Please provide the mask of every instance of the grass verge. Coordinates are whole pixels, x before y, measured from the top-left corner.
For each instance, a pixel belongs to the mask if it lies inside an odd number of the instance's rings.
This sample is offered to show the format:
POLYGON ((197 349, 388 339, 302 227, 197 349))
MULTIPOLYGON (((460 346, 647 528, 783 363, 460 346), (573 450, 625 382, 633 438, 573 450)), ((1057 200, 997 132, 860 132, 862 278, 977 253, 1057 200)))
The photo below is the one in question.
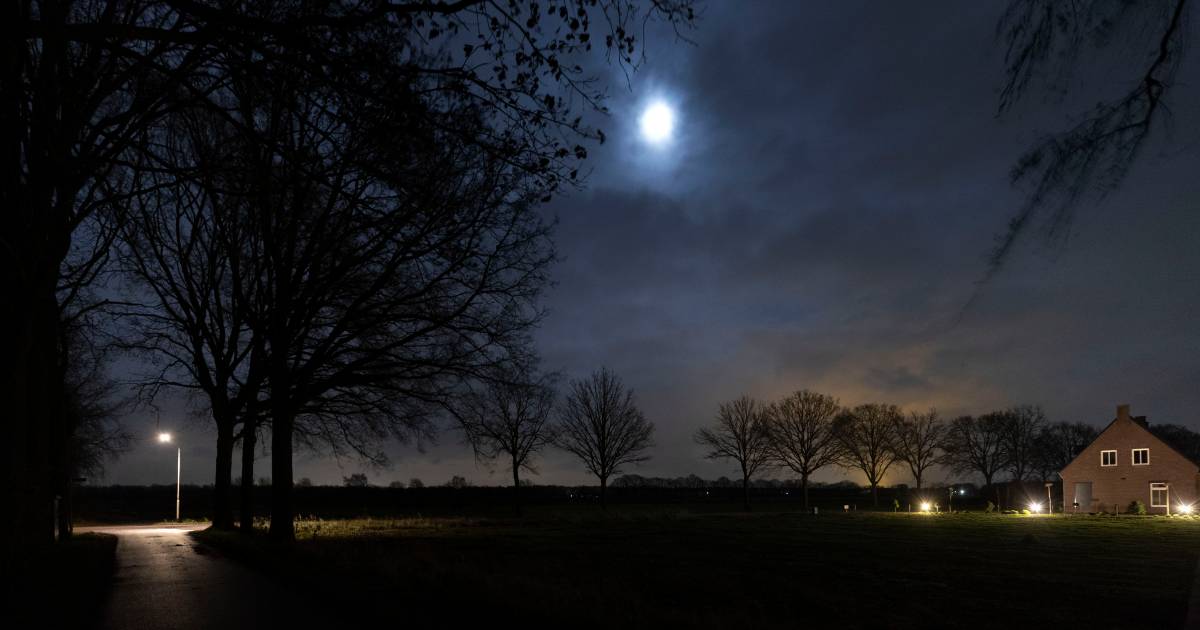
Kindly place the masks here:
POLYGON ((196 536, 225 553, 273 573, 292 588, 365 620, 400 620, 417 625, 520 622, 529 626, 636 627, 655 626, 793 628, 806 623, 836 623, 841 627, 919 628, 928 626, 1146 628, 1178 627, 1183 621, 1200 543, 1200 519, 959 514, 693 514, 681 512, 583 517, 517 519, 367 519, 300 522, 295 545, 274 545, 264 538, 208 530, 196 536))

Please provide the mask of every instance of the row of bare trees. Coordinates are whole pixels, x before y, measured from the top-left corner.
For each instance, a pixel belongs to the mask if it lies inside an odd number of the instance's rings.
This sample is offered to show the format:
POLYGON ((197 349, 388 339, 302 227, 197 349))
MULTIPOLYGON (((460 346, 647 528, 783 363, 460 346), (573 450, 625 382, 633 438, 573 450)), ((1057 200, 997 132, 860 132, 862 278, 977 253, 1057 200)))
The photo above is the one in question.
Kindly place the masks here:
POLYGON ((492 461, 506 459, 512 476, 514 504, 520 513, 521 471, 537 472, 536 457, 548 447, 555 446, 574 456, 599 483, 601 505, 605 506, 609 480, 620 473, 624 467, 648 460, 654 427, 637 406, 634 394, 613 371, 602 368, 585 378, 570 381, 560 404, 556 402, 555 377, 526 370, 509 371, 496 376, 482 386, 458 397, 454 412, 478 459, 492 461))
POLYGON ((977 417, 963 416, 947 422, 934 410, 905 412, 893 404, 867 404, 843 408, 835 397, 802 389, 768 404, 747 396, 719 404, 716 423, 695 433, 695 441, 706 449, 706 458, 734 460, 741 469, 745 508, 750 509, 749 490, 752 477, 769 468, 784 468, 800 478, 804 505, 807 509, 809 477, 825 467, 836 466, 861 472, 872 490, 873 503, 878 505, 878 488, 890 468, 898 464, 906 466, 919 491, 932 467, 943 466, 966 474, 978 474, 990 486, 1001 472, 1009 472, 1012 480, 1047 479, 1067 464, 1096 437, 1096 429, 1083 423, 1049 423, 1038 406, 1019 406, 977 417))
POLYGON ((640 60, 640 26, 658 18, 685 30, 695 19, 690 0, 566 0, 551 13, 535 0, 500 2, 351 1, 333 4, 282 0, 242 3, 141 0, 23 1, 7 4, 0 96, 5 112, 5 184, 0 187, 0 278, 6 287, 0 343, 0 396, 7 404, 3 483, 8 516, 0 522, 6 564, 19 572, 30 547, 51 542, 55 495, 67 496, 80 417, 65 405, 71 364, 68 329, 103 314, 120 316, 124 329, 105 322, 105 334, 155 363, 142 385, 147 400, 168 389, 188 391, 211 416, 217 435, 215 518, 219 527, 231 524, 228 497, 233 447, 240 442, 248 473, 260 433, 271 437, 272 534, 291 539, 292 447, 314 446, 378 459, 382 436, 420 436, 455 388, 530 353, 528 331, 541 314, 536 302, 553 249, 535 205, 574 182, 589 143, 603 141, 603 133, 584 122, 583 111, 602 108, 605 88, 593 81, 610 59, 629 69, 640 60))

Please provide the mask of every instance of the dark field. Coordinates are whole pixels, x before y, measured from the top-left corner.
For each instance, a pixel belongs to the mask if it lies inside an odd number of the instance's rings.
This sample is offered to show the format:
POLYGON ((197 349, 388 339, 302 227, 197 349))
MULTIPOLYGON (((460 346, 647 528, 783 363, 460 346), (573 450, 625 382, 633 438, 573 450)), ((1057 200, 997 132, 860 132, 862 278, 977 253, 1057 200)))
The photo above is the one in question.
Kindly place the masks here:
POLYGON ((1200 520, 1179 518, 946 514, 939 515, 859 513, 812 516, 790 513, 718 514, 628 506, 606 516, 590 510, 543 510, 523 519, 424 518, 302 522, 294 549, 277 548, 262 538, 210 531, 196 534, 225 553, 259 565, 301 591, 366 620, 388 619, 418 626, 463 624, 612 627, 795 627, 810 623, 837 623, 839 627, 1017 627, 1170 628, 1182 625, 1200 545, 1200 520))

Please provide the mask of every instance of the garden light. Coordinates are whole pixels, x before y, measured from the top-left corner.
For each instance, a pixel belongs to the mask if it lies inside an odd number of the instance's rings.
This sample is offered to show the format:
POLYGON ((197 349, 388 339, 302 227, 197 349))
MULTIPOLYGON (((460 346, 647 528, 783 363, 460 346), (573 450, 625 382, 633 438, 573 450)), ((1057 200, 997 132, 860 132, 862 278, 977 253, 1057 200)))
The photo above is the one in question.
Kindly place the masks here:
POLYGON ((1179 504, 1177 507, 1177 512, 1180 514, 1187 515, 1193 513, 1193 505, 1189 504, 1179 504))
POLYGON ((920 510, 923 512, 928 512, 930 511, 932 506, 929 502, 922 502, 920 505, 920 510))
POLYGON ((1037 502, 1033 502, 1029 506, 1030 511, 1034 513, 1040 513, 1042 508, 1041 504, 1037 502))

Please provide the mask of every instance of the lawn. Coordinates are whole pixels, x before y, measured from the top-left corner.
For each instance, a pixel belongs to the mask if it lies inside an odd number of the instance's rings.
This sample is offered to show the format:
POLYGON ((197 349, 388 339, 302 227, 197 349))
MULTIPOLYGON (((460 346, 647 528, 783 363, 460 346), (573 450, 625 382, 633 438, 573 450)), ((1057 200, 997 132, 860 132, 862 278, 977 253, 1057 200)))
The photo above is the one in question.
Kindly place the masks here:
POLYGON ((274 572, 295 588, 367 617, 439 625, 518 620, 534 627, 557 625, 579 626, 794 627, 811 622, 835 622, 842 627, 917 627, 938 626, 1010 627, 1170 628, 1182 625, 1200 545, 1200 519, 1151 517, 1043 516, 964 514, 691 514, 685 511, 646 511, 609 514, 535 515, 525 519, 413 518, 393 520, 306 521, 299 524, 297 545, 289 549, 213 530, 197 534, 215 547, 274 572))

